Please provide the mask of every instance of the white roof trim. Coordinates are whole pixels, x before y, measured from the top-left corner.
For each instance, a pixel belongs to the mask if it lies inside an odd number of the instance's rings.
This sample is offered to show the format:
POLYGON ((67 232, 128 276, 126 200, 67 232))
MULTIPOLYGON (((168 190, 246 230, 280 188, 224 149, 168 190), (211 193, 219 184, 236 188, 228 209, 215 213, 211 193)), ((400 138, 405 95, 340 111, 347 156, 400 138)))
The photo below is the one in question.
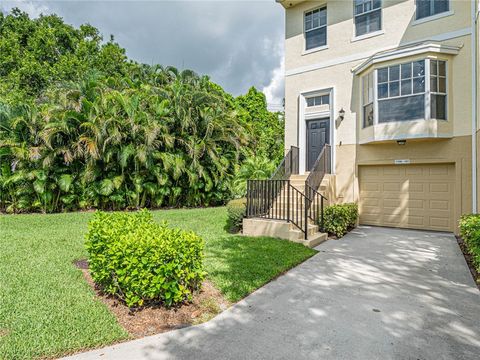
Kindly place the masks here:
POLYGON ((367 59, 362 63, 356 66, 352 70, 352 72, 357 75, 361 73, 371 65, 391 60, 393 60, 429 52, 440 53, 452 55, 457 55, 462 47, 435 43, 423 43, 414 45, 376 53, 367 59))

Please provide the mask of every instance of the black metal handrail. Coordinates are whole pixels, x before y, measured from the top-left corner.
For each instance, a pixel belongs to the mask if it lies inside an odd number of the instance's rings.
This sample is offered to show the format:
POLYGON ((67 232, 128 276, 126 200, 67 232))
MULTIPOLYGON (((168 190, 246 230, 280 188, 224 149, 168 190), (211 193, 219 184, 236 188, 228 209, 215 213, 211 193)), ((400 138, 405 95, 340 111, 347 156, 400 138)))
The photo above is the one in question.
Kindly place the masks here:
POLYGON ((323 232, 324 229, 324 200, 328 199, 316 190, 307 185, 305 187, 305 196, 307 197, 309 204, 306 211, 307 217, 316 223, 323 232))
POLYGON ((280 220, 290 222, 302 232, 306 240, 308 231, 308 218, 306 205, 310 203, 306 196, 296 188, 290 184, 290 180, 247 180, 247 195, 246 218, 263 218, 273 220, 280 220))
POLYGON ((330 145, 325 145, 305 182, 305 189, 303 193, 292 185, 289 179, 292 174, 299 174, 299 148, 293 145, 269 180, 247 180, 247 195, 246 218, 261 218, 291 222, 295 226, 304 234, 304 238, 307 239, 309 221, 311 220, 323 230, 324 220, 323 213, 325 197, 317 191, 325 174, 330 172, 330 145))
POLYGON ((306 185, 315 190, 319 190, 318 189, 325 175, 331 173, 331 147, 329 144, 325 144, 322 150, 316 160, 305 182, 306 185))
POLYGON ((324 231, 324 200, 328 200, 318 190, 326 173, 331 173, 331 148, 329 144, 325 144, 322 150, 316 160, 305 182, 305 194, 308 200, 308 203, 306 207, 307 218, 313 220, 315 224, 319 225, 320 229, 324 231))
POLYGON ((293 174, 298 174, 299 170, 299 148, 295 146, 291 146, 290 150, 288 152, 285 156, 282 161, 273 174, 270 179, 273 180, 287 180, 293 174))

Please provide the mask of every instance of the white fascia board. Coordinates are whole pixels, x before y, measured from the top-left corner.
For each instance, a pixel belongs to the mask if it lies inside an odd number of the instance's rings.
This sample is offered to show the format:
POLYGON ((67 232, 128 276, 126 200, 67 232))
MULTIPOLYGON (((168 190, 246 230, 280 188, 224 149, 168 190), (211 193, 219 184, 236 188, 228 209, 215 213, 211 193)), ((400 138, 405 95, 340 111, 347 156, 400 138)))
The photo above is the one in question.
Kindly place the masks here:
POLYGON ((461 48, 462 47, 441 44, 431 43, 423 44, 406 48, 395 49, 391 51, 379 53, 375 54, 362 63, 352 69, 352 72, 357 75, 361 73, 366 69, 372 65, 388 61, 430 52, 454 55, 458 54, 461 48))

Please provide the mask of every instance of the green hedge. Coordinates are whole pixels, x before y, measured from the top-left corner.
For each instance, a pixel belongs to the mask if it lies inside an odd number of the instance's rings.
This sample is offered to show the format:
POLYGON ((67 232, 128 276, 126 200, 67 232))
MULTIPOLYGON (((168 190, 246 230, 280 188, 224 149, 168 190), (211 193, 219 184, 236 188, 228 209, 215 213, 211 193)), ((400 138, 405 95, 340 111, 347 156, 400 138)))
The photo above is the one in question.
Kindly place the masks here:
POLYGON ((168 307, 182 302, 191 300, 193 292, 199 288, 205 276, 203 268, 203 257, 204 241, 192 232, 188 232, 177 229, 169 228, 165 223, 160 225, 154 222, 150 212, 144 210, 136 213, 114 213, 96 212, 89 224, 89 230, 86 236, 86 246, 89 256, 89 267, 93 280, 105 293, 113 295, 121 299, 130 307, 135 307, 160 303, 168 307))
POLYGON ((243 224, 243 219, 246 214, 246 198, 242 198, 240 199, 236 199, 232 200, 227 203, 227 215, 228 213, 227 226, 229 231, 235 233, 242 230, 243 224))
POLYGON ((344 236, 349 230, 355 227, 358 217, 358 205, 354 203, 347 203, 345 204, 339 204, 327 206, 324 211, 324 230, 330 234, 340 237, 344 236))
POLYGON ((466 245, 468 251, 472 256, 472 260, 475 267, 478 272, 480 272, 480 214, 471 214, 469 215, 463 215, 460 220, 459 225, 460 230, 460 234, 464 241, 466 245))

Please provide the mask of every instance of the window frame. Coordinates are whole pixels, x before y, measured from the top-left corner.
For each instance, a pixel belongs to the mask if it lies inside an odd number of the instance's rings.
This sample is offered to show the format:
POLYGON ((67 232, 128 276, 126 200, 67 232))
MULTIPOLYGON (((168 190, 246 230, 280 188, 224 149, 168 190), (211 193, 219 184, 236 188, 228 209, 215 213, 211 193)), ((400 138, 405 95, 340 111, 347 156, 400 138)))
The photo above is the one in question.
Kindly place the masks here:
POLYGON ((306 103, 306 108, 318 107, 319 106, 326 105, 330 105, 330 95, 328 94, 316 94, 314 95, 313 95, 305 97, 306 103), (313 99, 314 103, 313 105, 308 105, 308 101, 309 99, 313 99), (320 99, 320 103, 318 104, 316 104, 316 99, 320 99), (323 102, 324 98, 328 98, 326 102, 323 102))
MULTIPOLYGON (((442 58, 432 58, 427 56, 422 58, 413 59, 407 62, 398 62, 383 66, 377 67, 362 76, 361 83, 361 104, 362 114, 361 118, 362 124, 361 128, 366 129, 370 127, 383 124, 385 125, 395 123, 403 123, 415 121, 426 121, 430 120, 443 121, 449 121, 449 115, 449 60, 442 58), (388 121, 386 122, 379 122, 378 106, 379 101, 393 99, 403 98, 423 94, 424 96, 424 117, 416 119, 388 121), (413 93, 413 78, 414 80, 413 72, 411 78, 412 84, 412 94, 401 96, 401 64, 412 64, 417 61, 425 61, 425 88, 424 92, 417 93, 413 93), (399 81, 399 96, 389 97, 379 99, 378 94, 378 70, 399 65, 400 70, 399 81), (368 104, 364 103, 364 89, 363 82, 367 77, 373 75, 373 109, 374 113, 373 120, 373 124, 365 126, 366 122, 364 109, 368 104), (431 82, 432 78, 431 61, 439 62, 445 62, 445 93, 437 91, 431 91, 431 82), (445 119, 433 117, 431 113, 432 95, 441 95, 445 96, 445 119)), ((432 75, 437 77, 437 85, 438 87, 439 77, 444 77, 438 75, 438 68, 437 75, 432 75)))
POLYGON ((376 80, 375 82, 376 71, 373 71, 363 76, 362 81, 362 118, 363 116, 362 123, 362 128, 367 128, 375 125, 376 109, 376 94, 377 92, 375 86, 376 80), (365 111, 368 106, 372 105, 373 117, 371 124, 367 124, 367 120, 365 111), (370 88, 372 92, 372 98, 370 102, 368 91, 370 91, 370 88), (364 93, 366 88, 367 94, 364 93), (365 87, 365 83, 367 84, 365 87), (371 88, 370 87, 371 84, 371 88))
POLYGON ((429 81, 430 99, 429 98, 430 112, 430 118, 432 119, 439 120, 448 121, 448 108, 449 110, 448 101, 449 98, 448 93, 449 80, 448 71, 448 64, 447 60, 441 59, 429 59, 430 66, 431 68, 431 62, 435 61, 437 64, 437 74, 433 75, 437 81, 437 91, 432 91, 431 87, 432 75, 430 67, 429 81), (431 115, 432 95, 441 96, 445 96, 445 119, 432 118, 431 115), (439 63, 444 61, 445 65, 445 76, 439 74, 439 63), (441 78, 445 78, 445 92, 441 92, 439 89, 440 81, 441 78))
POLYGON ((326 3, 307 10, 303 12, 303 20, 302 18, 303 24, 304 46, 304 53, 312 52, 323 49, 328 47, 328 8, 326 3), (318 27, 307 30, 306 27, 306 17, 308 13, 312 13, 317 10, 321 11, 321 10, 325 9, 326 13, 326 18, 325 25, 319 25, 318 27), (325 28, 325 44, 307 49, 307 33, 321 28, 325 28))
MULTIPOLYGON (((380 7, 378 8, 369 10, 365 12, 359 13, 361 14, 356 14, 356 0, 353 0, 353 15, 354 35, 354 39, 368 38, 371 34, 375 34, 379 33, 383 31, 383 0, 379 0, 380 2, 380 7), (371 14, 378 11, 380 14, 380 29, 372 31, 369 31, 363 34, 359 35, 357 32, 357 23, 356 21, 358 17, 366 15, 371 14)), ((367 1, 371 2, 373 7, 373 2, 374 0, 361 0, 363 1, 362 5, 364 5, 367 1)))
POLYGON ((422 17, 418 17, 418 0, 415 0, 415 12, 414 21, 417 22, 423 22, 427 19, 439 17, 443 17, 444 14, 447 14, 451 12, 451 2, 450 0, 446 0, 447 2, 447 10, 441 12, 435 13, 434 12, 434 4, 436 0, 428 0, 430 4, 430 9, 431 13, 427 16, 422 17))

